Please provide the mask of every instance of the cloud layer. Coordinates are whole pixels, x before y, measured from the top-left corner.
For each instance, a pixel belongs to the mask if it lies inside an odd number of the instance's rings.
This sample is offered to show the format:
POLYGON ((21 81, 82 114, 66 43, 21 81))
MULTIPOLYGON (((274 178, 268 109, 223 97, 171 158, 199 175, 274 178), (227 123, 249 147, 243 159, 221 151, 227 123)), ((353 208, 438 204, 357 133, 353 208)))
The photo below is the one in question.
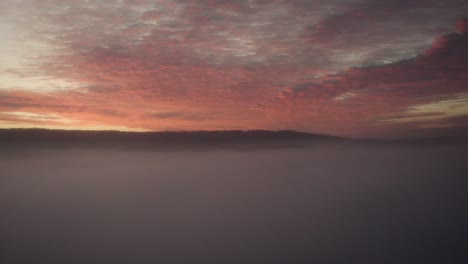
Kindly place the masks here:
MULTIPOLYGON (((341 135, 370 136, 396 135, 402 125, 394 116, 412 117, 410 124, 404 121, 407 131, 429 126, 426 119, 419 120, 410 109, 423 105, 432 104, 466 96, 468 80, 466 19, 460 19, 468 10, 466 1, 450 0, 443 3, 421 0, 411 2, 394 0, 379 4, 374 1, 304 1, 264 1, 170 0, 148 1, 143 0, 113 1, 9 1, 1 3, 2 22, 10 26, 8 30, 0 31, 6 47, 10 52, 9 60, 0 64, 0 126, 99 127, 118 127, 130 130, 231 129, 292 129, 341 135)), ((457 112, 455 116, 448 114, 442 115, 444 119, 462 118, 466 113, 457 112)), ((450 122, 450 127, 467 126, 464 122, 450 122)))

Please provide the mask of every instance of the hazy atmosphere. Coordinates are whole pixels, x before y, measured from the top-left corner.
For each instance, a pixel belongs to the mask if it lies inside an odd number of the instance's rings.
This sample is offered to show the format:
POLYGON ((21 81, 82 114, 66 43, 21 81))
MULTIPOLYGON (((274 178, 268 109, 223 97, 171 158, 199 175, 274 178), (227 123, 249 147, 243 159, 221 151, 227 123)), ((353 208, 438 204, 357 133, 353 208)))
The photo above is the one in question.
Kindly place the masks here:
POLYGON ((468 0, 0 0, 0 264, 293 264, 468 264, 468 0))
POLYGON ((468 181, 466 174, 468 161, 467 148, 453 144, 425 145, 377 145, 323 143, 314 147, 267 149, 263 148, 155 151, 102 149, 39 149, 0 151, 0 199, 2 246, 1 263, 278 263, 438 263, 466 263, 466 251, 468 215, 466 211, 468 181))

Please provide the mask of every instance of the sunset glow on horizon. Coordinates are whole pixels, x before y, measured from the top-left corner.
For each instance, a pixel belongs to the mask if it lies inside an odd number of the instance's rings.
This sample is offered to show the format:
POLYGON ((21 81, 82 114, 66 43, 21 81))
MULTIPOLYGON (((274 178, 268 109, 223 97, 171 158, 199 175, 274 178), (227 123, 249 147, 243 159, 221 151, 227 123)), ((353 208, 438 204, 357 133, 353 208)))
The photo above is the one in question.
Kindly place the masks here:
POLYGON ((244 0, 232 1, 210 0, 85 0, 3 0, 0 6, 0 128, 33 128, 139 131, 284 129, 353 137, 382 137, 458 135, 468 131, 468 17, 468 2, 460 0, 435 1, 303 0, 244 0))

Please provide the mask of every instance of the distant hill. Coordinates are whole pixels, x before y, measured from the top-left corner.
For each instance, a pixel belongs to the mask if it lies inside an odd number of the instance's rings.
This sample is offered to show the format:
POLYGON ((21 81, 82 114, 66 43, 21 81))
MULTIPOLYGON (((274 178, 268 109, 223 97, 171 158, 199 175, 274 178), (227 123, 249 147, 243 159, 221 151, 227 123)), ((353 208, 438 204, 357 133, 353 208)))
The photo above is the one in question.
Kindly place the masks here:
POLYGON ((251 146, 276 147, 286 147, 290 146, 299 147, 303 145, 320 142, 331 142, 346 141, 346 139, 338 137, 286 130, 276 131, 258 130, 201 131, 163 132, 135 132, 101 131, 61 130, 37 129, 0 129, 0 147, 6 148, 17 147, 85 147, 136 148, 146 148, 151 149, 155 148, 192 147, 247 147, 251 146))
POLYGON ((240 149, 253 148, 309 147, 319 144, 346 144, 376 146, 430 146, 443 144, 456 145, 464 147, 468 146, 468 137, 438 137, 434 138, 381 140, 377 139, 354 139, 287 130, 272 131, 268 130, 250 130, 204 131, 156 132, 135 132, 101 131, 65 130, 33 129, 0 129, 0 149, 29 148, 111 148, 152 150, 216 148, 236 148, 240 149))

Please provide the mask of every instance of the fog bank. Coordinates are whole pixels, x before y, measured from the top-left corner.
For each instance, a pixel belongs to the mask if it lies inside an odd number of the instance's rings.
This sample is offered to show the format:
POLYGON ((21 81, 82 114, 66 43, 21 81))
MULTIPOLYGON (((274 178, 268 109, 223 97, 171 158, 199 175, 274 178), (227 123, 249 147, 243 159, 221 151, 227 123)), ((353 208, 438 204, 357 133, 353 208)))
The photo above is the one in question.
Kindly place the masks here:
POLYGON ((468 155, 464 147, 449 144, 432 146, 371 146, 324 144, 305 148, 257 149, 236 150, 222 149, 179 151, 153 151, 98 149, 25 149, 0 151, 0 201, 1 263, 309 263, 463 263, 468 233, 467 192, 468 155))

